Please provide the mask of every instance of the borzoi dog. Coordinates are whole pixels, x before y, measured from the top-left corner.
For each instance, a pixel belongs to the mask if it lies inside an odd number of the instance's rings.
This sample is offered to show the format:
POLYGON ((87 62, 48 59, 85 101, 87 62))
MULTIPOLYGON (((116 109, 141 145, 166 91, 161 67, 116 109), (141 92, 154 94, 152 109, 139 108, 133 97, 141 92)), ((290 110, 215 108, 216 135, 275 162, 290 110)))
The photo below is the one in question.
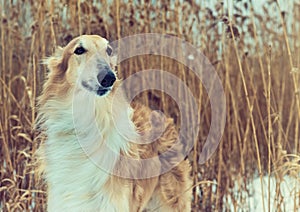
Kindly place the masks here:
POLYGON ((155 175, 151 175, 152 172, 158 173, 164 165, 173 163, 175 158, 181 153, 172 149, 165 160, 159 157, 170 149, 179 138, 171 118, 160 119, 158 113, 153 112, 147 107, 137 103, 129 103, 122 91, 119 80, 114 69, 116 60, 114 59, 113 52, 106 39, 96 35, 84 35, 73 39, 65 48, 59 48, 54 55, 45 61, 49 70, 48 76, 39 99, 38 125, 45 136, 45 140, 41 145, 38 151, 38 159, 41 163, 38 170, 42 172, 47 185, 47 211, 102 211, 106 212, 117 211, 191 211, 191 192, 190 165, 187 159, 175 164, 168 172, 155 175), (158 122, 159 129, 163 126, 164 132, 153 142, 144 142, 156 129, 155 125, 151 126, 151 120, 158 122), (142 163, 146 159, 151 159, 149 163, 142 163))

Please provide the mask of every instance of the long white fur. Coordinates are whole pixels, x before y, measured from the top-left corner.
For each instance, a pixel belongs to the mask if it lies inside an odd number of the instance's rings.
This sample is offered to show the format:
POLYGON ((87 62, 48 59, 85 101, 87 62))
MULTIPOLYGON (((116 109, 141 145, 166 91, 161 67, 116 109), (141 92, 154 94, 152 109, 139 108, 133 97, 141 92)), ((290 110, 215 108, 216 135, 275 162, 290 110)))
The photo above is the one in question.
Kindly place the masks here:
POLYGON ((103 170, 96 163, 107 164, 108 169, 113 167, 117 159, 114 155, 108 155, 103 142, 104 140, 111 151, 118 153, 121 149, 124 153, 128 151, 128 139, 135 140, 137 135, 133 123, 128 125, 128 120, 130 120, 130 105, 126 103, 122 97, 116 98, 114 102, 117 106, 112 107, 107 100, 110 96, 97 98, 88 91, 77 89, 73 91, 73 100, 67 100, 63 102, 48 102, 47 109, 54 108, 51 117, 45 117, 45 126, 48 137, 44 154, 46 156, 45 160, 47 164, 45 172, 46 180, 48 183, 48 211, 129 211, 129 191, 122 190, 119 195, 123 195, 122 202, 115 203, 111 202, 112 198, 103 190, 103 186, 109 177, 108 170, 103 170), (65 177, 70 183, 66 184, 65 177), (119 109, 112 111, 114 107, 119 109), (114 124, 117 120, 120 124, 114 124), (81 194, 89 194, 87 197, 81 194), (69 170, 70 166, 75 169, 69 170), (128 114, 127 118, 124 114, 128 114), (118 125, 118 129, 114 128, 118 125))

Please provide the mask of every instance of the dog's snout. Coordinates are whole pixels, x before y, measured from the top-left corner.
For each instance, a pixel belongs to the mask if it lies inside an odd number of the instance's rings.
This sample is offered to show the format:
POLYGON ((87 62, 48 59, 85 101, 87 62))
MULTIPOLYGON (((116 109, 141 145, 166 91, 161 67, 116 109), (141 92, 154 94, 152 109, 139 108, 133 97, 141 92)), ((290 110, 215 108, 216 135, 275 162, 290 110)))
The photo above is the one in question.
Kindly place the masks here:
POLYGON ((97 79, 98 77, 98 81, 102 87, 103 86, 105 88, 111 87, 114 83, 116 79, 116 78, 113 72, 109 71, 108 72, 100 74, 98 74, 97 79))

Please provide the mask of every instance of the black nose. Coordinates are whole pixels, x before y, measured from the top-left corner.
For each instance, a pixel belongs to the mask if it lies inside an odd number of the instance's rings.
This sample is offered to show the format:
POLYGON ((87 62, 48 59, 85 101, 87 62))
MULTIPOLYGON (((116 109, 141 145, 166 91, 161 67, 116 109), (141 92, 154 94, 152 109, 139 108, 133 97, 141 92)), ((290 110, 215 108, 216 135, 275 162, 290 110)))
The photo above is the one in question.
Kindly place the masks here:
POLYGON ((98 81, 100 84, 102 86, 106 88, 110 87, 111 86, 112 86, 116 79, 116 78, 113 72, 109 71, 105 73, 105 76, 104 74, 100 74, 97 76, 98 80, 98 81))

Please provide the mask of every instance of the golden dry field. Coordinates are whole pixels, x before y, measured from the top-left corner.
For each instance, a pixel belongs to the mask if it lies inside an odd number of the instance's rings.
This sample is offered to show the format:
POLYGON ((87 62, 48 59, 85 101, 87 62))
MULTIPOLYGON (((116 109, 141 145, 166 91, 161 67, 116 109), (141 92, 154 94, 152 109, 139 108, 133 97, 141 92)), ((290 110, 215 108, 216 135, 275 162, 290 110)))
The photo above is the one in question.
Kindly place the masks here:
MULTIPOLYGON (((0 162, 0 211, 45 211, 46 205, 45 187, 40 177, 36 175, 34 155, 41 141, 37 137, 39 133, 34 128, 37 111, 36 103, 48 70, 42 63, 42 59, 52 54, 58 45, 64 46, 73 38, 82 34, 98 34, 112 41, 128 36, 143 33, 155 33, 166 34, 178 37, 190 43, 205 55, 214 67, 222 83, 226 99, 226 125, 219 145, 213 156, 203 164, 198 163, 199 156, 210 128, 211 110, 208 95, 200 80, 184 65, 166 57, 154 55, 147 55, 132 57, 118 65, 119 76, 124 79, 136 72, 148 69, 160 69, 174 74, 186 84, 200 105, 197 111, 200 118, 199 123, 200 129, 192 150, 188 156, 192 164, 193 192, 192 211, 300 211, 300 43, 300 1, 294 0, 288 1, 288 11, 277 0, 265 0, 257 10, 255 6, 260 1, 252 0, 230 0, 223 2, 209 3, 203 0, 195 1, 123 1, 115 0, 98 2, 93 0, 49 0, 45 1, 23 0, 0 0, 0 162), (284 185, 289 185, 289 193, 284 190, 284 185), (252 208, 262 202, 261 209, 252 208), (232 2, 232 7, 227 8, 228 2, 232 2)), ((180 126, 179 109, 171 97, 157 90, 149 90, 142 93, 135 98, 152 108, 162 110, 165 115, 173 117, 176 124, 180 126)), ((192 119, 196 114, 187 114, 192 119)))

